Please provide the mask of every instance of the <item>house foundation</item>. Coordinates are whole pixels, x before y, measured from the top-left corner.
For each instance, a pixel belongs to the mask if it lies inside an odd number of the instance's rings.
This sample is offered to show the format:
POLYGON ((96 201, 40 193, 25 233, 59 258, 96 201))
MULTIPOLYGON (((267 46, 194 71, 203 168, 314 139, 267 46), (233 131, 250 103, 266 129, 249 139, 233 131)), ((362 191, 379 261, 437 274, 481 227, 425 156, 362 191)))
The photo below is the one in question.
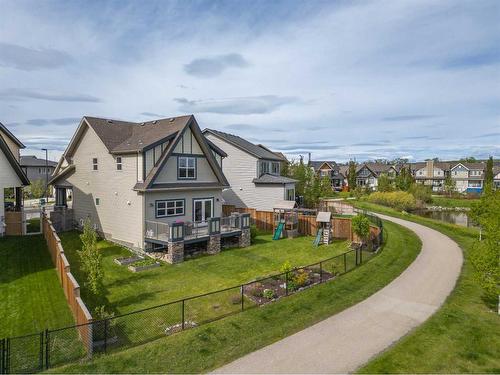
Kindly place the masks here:
POLYGON ((168 251, 165 258, 165 261, 169 263, 174 264, 180 263, 184 261, 184 241, 176 241, 174 242, 169 242, 168 245, 168 251))
POLYGON ((207 253, 213 255, 220 253, 221 249, 221 236, 220 234, 210 235, 207 245, 207 253))

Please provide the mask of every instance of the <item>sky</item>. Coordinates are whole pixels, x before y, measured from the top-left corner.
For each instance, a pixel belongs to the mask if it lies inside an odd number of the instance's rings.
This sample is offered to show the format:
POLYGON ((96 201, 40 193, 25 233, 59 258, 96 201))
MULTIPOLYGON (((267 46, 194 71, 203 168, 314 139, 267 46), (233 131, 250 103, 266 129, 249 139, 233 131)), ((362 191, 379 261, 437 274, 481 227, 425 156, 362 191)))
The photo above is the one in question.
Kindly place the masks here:
POLYGON ((41 148, 49 148, 50 159, 57 160, 65 149, 81 118, 86 115, 140 122, 193 113, 201 128, 212 128, 238 135, 255 143, 262 143, 295 159, 310 152, 313 160, 359 161, 402 157, 417 160, 438 157, 444 160, 472 156, 477 158, 500 157, 500 0, 311 1, 231 1, 0 1, 0 119, 27 147, 22 153, 42 156, 41 148))

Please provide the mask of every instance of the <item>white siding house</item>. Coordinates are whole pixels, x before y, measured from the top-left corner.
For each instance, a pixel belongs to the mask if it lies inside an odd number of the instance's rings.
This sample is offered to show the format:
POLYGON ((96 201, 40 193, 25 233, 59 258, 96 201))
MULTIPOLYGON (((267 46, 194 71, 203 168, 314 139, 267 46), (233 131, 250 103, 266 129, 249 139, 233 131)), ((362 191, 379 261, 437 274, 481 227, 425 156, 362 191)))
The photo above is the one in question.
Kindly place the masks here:
POLYGON ((256 145, 237 136, 211 129, 205 129, 204 134, 209 140, 227 154, 222 163, 222 169, 230 185, 230 189, 225 189, 222 193, 225 204, 233 205, 239 208, 252 208, 262 211, 272 211, 276 203, 286 200, 295 200, 295 180, 280 175, 281 163, 285 161, 283 158, 261 145, 256 145))
POLYGON ((5 193, 5 189, 10 188, 14 188, 16 200, 12 205, 11 209, 18 211, 20 211, 22 207, 22 186, 29 185, 29 181, 19 165, 19 160, 20 156, 19 152, 20 148, 24 148, 24 146, 4 125, 0 123, 0 236, 4 235, 6 229, 5 218, 5 193))

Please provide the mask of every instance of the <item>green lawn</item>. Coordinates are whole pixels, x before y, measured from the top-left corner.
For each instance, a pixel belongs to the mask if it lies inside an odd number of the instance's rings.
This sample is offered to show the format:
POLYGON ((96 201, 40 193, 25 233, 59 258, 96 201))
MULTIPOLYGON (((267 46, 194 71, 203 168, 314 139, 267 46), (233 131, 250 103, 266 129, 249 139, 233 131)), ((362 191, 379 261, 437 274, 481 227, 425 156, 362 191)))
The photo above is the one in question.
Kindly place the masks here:
POLYGON ((312 247, 313 237, 305 237, 272 241, 272 235, 259 235, 252 246, 240 249, 236 248, 226 250, 214 256, 201 256, 176 265, 162 263, 161 267, 138 273, 132 273, 126 267, 115 264, 114 258, 132 255, 128 250, 104 240, 99 241, 98 245, 103 255, 104 281, 106 292, 106 300, 94 301, 87 292, 84 286, 84 276, 79 270, 79 258, 76 250, 82 248, 78 232, 66 232, 59 235, 75 277, 81 286, 81 295, 86 304, 92 309, 100 305, 106 305, 108 309, 116 314, 120 314, 188 297, 238 285, 270 274, 279 273, 280 266, 287 260, 294 266, 308 265, 344 252, 348 250, 346 241, 337 241, 328 246, 312 247))
POLYGON ((389 208, 367 203, 357 203, 358 207, 403 218, 431 227, 447 235, 456 241, 464 251, 464 266, 456 287, 441 309, 426 322, 388 350, 373 360, 359 371, 364 373, 500 373, 500 317, 495 310, 489 309, 482 299, 482 291, 473 278, 473 270, 468 258, 468 253, 477 237, 479 231, 412 215, 404 215, 389 208))
MULTIPOLYGON (((124 372, 147 373, 151 372, 174 373, 194 373, 210 371, 222 365, 307 327, 347 308, 363 300, 386 285, 403 271, 414 260, 420 249, 420 241, 412 232, 388 221, 385 225, 386 244, 380 254, 362 266, 344 275, 337 280, 316 286, 260 308, 256 308, 192 329, 139 346, 112 354, 97 356, 93 361, 86 363, 76 363, 50 371, 88 373, 111 373, 124 372)), ((327 248, 311 249, 310 238, 292 240, 283 243, 287 245, 282 252, 298 251, 293 248, 302 244, 304 252, 312 251, 319 260, 329 254, 315 254, 315 251, 327 251, 327 248)), ((247 256, 240 258, 238 253, 245 254, 244 250, 232 250, 218 256, 236 256, 246 264, 247 256)), ((283 259, 288 258, 264 237, 262 246, 266 244, 278 251, 275 255, 283 259)), ((249 270, 244 270, 247 278, 251 275, 249 270)), ((274 255, 272 250, 268 249, 268 256, 274 255)), ((275 269, 269 265, 268 269, 275 269)), ((200 268, 193 268, 195 272, 200 268)))
POLYGON ((74 322, 54 268, 43 237, 39 235, 33 236, 0 238, 0 263, 1 267, 0 278, 0 338, 29 334, 42 331, 47 328, 57 328, 73 324, 74 322))
POLYGON ((441 196, 433 196, 431 205, 444 207, 449 208, 453 208, 457 207, 462 208, 470 208, 473 204, 478 202, 480 200, 478 199, 456 198, 452 198, 441 196))

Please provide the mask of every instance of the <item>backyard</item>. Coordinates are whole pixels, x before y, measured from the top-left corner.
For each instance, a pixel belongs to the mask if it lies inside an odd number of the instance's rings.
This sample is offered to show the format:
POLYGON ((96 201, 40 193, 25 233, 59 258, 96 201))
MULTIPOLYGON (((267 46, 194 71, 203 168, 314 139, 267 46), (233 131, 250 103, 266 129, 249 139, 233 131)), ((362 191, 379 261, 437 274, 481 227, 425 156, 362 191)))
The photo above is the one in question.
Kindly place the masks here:
POLYGON ((54 328, 74 324, 73 319, 67 304, 44 240, 41 235, 19 237, 8 237, 0 239, 0 263, 1 267, 0 280, 0 338, 29 334, 42 331, 47 328, 54 328))
POLYGON ((82 247, 78 232, 66 232, 59 235, 71 266, 72 272, 82 288, 81 293, 83 299, 92 311, 97 306, 105 305, 107 310, 116 314, 121 314, 192 296, 238 285, 267 275, 279 273, 280 268, 284 262, 288 261, 295 267, 317 262, 347 251, 348 241, 337 241, 327 246, 312 247, 313 237, 304 237, 274 241, 271 234, 260 234, 252 246, 245 248, 232 248, 213 256, 200 256, 176 265, 162 263, 161 267, 137 273, 133 273, 124 266, 117 265, 113 259, 133 255, 129 250, 104 240, 100 240, 98 245, 103 257, 105 299, 95 301, 84 287, 85 277, 80 270, 77 250, 82 247))
MULTIPOLYGON (((414 260, 420 249, 420 241, 412 232, 395 224, 384 222, 386 243, 380 254, 362 266, 332 282, 322 284, 261 308, 249 310, 205 325, 112 354, 97 356, 93 361, 86 363, 76 363, 51 371, 72 372, 159 372, 190 373, 205 372, 296 332, 361 301, 386 285, 403 271, 414 260)), ((162 267, 154 272, 164 272, 170 268, 180 268, 204 275, 214 273, 219 278, 227 274, 231 279, 229 285, 248 280, 258 275, 277 272, 282 262, 288 259, 295 265, 311 263, 332 256, 334 252, 345 252, 345 243, 338 243, 328 247, 312 248, 310 238, 272 242, 267 235, 259 237, 258 251, 254 248, 230 250, 216 256, 200 258, 175 266, 162 267), (218 271, 215 265, 200 262, 217 262, 217 257, 227 257, 225 271, 218 271), (241 268, 243 276, 237 273, 238 264, 245 264, 241 268), (291 257, 295 253, 295 261, 291 257), (254 267, 254 271, 247 268, 254 267)), ((219 281, 213 287, 221 287, 225 282, 219 281)), ((191 275, 183 272, 184 280, 191 275)), ((163 290, 153 285, 159 293, 163 290)), ((138 294, 145 293, 142 287, 138 294)))

